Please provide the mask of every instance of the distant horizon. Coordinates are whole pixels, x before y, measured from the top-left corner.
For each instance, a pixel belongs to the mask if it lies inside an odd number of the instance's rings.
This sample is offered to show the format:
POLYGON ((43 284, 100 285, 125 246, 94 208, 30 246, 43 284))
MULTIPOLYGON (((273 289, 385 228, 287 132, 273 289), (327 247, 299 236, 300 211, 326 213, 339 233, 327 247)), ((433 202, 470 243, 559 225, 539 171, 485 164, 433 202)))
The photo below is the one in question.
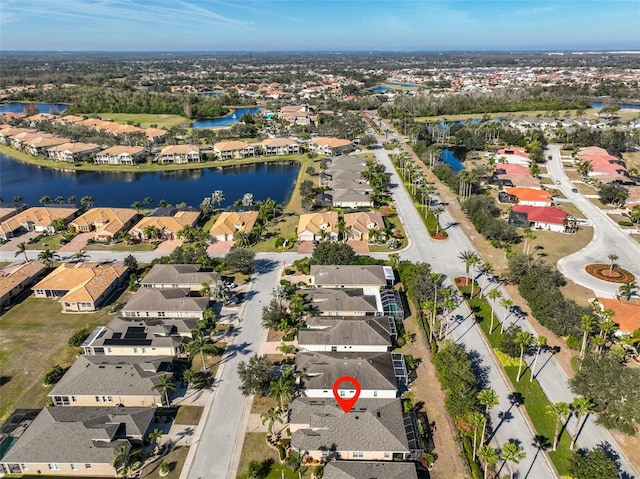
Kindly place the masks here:
POLYGON ((640 11, 637 0, 609 0, 605 2, 586 0, 281 0, 238 0, 232 3, 221 0, 67 0, 63 2, 49 2, 42 0, 3 0, 0 16, 0 43, 3 51, 56 52, 382 52, 533 51, 614 51, 640 50, 640 11))

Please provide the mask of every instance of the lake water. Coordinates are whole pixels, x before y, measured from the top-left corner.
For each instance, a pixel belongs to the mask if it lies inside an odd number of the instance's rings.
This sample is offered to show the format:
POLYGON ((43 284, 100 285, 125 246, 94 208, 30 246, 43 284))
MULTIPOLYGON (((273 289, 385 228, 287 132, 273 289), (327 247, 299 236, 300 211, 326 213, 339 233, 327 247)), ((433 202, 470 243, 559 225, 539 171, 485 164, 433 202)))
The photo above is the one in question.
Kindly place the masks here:
POLYGON ((463 148, 445 148, 440 155, 440 159, 451 166, 455 172, 458 172, 465 169, 464 158, 466 150, 463 148))
MULTIPOLYGON (((49 113, 53 110, 61 113, 67 109, 70 106, 66 104, 40 103, 32 103, 37 107, 41 113, 49 113)), ((0 105, 0 114, 5 113, 24 113, 24 108, 27 103, 15 102, 11 102, 0 105)))
MULTIPOLYGON (((618 103, 617 106, 622 110, 639 110, 640 112, 640 105, 634 104, 618 103)), ((603 103, 601 102, 592 102, 591 104, 592 108, 599 109, 603 108, 603 103)))
POLYGON ((205 196, 210 196, 214 190, 222 190, 226 198, 222 206, 228 206, 247 193, 252 193, 256 201, 270 197, 280 204, 285 203, 291 195, 299 169, 299 164, 261 164, 234 167, 220 170, 213 168, 150 173, 65 171, 33 166, 0 154, 0 193, 5 201, 11 202, 14 196, 22 195, 26 203, 37 206, 40 198, 47 195, 55 198, 60 195, 67 197, 75 195, 78 201, 84 195, 94 196, 96 206, 130 207, 133 202, 152 197, 156 202, 163 199, 173 205, 184 202, 191 206, 197 207, 205 196))
POLYGON ((389 88, 382 86, 377 86, 371 90, 373 94, 374 93, 385 93, 390 90, 389 88))
POLYGON ((209 128, 214 127, 229 126, 240 121, 240 118, 246 113, 254 114, 261 109, 258 107, 251 108, 239 108, 234 111, 223 117, 206 119, 200 120, 195 121, 192 126, 195 128, 209 128))

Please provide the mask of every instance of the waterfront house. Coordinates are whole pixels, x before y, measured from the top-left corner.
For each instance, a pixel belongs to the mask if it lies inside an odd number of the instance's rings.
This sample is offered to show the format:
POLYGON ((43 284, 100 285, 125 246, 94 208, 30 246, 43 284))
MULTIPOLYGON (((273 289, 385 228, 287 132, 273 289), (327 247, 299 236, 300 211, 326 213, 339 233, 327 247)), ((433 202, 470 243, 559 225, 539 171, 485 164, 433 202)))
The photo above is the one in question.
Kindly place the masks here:
POLYGON ((269 138, 262 141, 263 152, 266 156, 277 155, 283 155, 298 154, 300 150, 300 146, 296 141, 286 138, 269 138))
POLYGON ((310 278, 311 284, 319 288, 384 288, 393 286, 395 278, 393 270, 390 266, 372 265, 311 265, 310 270, 310 278))
POLYGON ((409 460, 421 457, 423 449, 420 443, 415 418, 412 413, 403 413, 400 399, 359 399, 349 413, 345 413, 333 398, 322 399, 318 398, 300 397, 292 401, 289 410, 289 426, 291 433, 291 447, 298 452, 306 451, 310 457, 318 461, 324 460, 331 455, 335 459, 390 461, 409 460))
POLYGON ((374 317, 312 317, 306 319, 306 328, 301 328, 298 333, 298 346, 302 351, 323 352, 385 352, 390 350, 397 335, 395 321, 392 317, 378 316, 374 317))
POLYGON ((293 105, 281 106, 278 117, 294 125, 311 125, 313 110, 309 105, 303 104, 305 105, 293 105))
POLYGON ((297 231, 298 235, 298 241, 310 241, 329 240, 338 241, 338 213, 329 211, 327 212, 319 212, 300 215, 297 231))
POLYGON ((17 265, 11 265, 3 269, 0 276, 0 308, 3 308, 13 303, 19 297, 22 292, 26 290, 35 282, 44 275, 46 268, 42 263, 35 261, 30 261, 17 265))
POLYGON ((0 143, 4 145, 11 145, 11 141, 13 137, 19 134, 23 133, 27 133, 32 134, 37 133, 37 130, 29 128, 17 128, 9 126, 6 126, 0 129, 0 143))
POLYGON ((155 128, 145 128, 144 131, 145 135, 150 143, 155 144, 159 144, 163 143, 166 139, 167 135, 167 131, 163 129, 155 128))
POLYGON ((131 146, 117 145, 106 149, 96 154, 93 162, 97 164, 114 165, 133 165, 138 162, 143 160, 147 153, 147 150, 141 146, 131 146))
POLYGON ((51 159, 73 163, 79 161, 83 158, 101 150, 100 145, 89 143, 79 143, 65 143, 51 147, 47 151, 47 156, 51 159))
POLYGON ((24 141, 20 147, 33 156, 46 156, 47 152, 49 148, 64 144, 69 143, 70 139, 55 137, 50 135, 42 134, 41 136, 24 141))
POLYGON ((191 162, 197 162, 201 161, 200 150, 199 146, 186 144, 184 145, 170 145, 164 147, 156 158, 156 162, 163 164, 170 163, 183 164, 191 162))
POLYGON ((113 406, 120 405, 126 407, 146 407, 161 406, 163 402, 162 391, 154 388, 162 376, 173 376, 172 368, 173 356, 132 356, 80 355, 48 394, 55 406, 82 407, 113 406))
POLYGON ((127 208, 120 208, 100 207, 90 209, 70 222, 69 226, 77 232, 86 233, 94 231, 93 240, 101 242, 108 242, 117 237, 120 232, 125 231, 136 221, 138 215, 135 210, 127 208))
POLYGON ((415 463, 409 462, 347 461, 333 460, 325 465, 323 471, 323 479, 369 479, 374 478, 397 479, 418 479, 415 463))
POLYGON ((249 234, 253 228, 260 214, 256 211, 251 211, 237 212, 233 211, 221 213, 209 231, 209 235, 212 241, 234 241, 234 236, 236 232, 243 232, 249 234))
POLYGON ((0 223, 0 238, 5 240, 18 234, 22 231, 33 231, 44 234, 55 234, 56 230, 53 222, 58 219, 70 220, 76 216, 79 210, 75 208, 49 206, 44 207, 35 207, 22 211, 0 223))
POLYGON ((252 145, 240 140, 232 140, 230 141, 226 141, 218 142, 213 145, 213 150, 220 160, 246 158, 255 156, 255 149, 252 145))
POLYGON ((193 319, 202 320, 204 316, 204 312, 209 304, 209 298, 189 296, 190 289, 169 289, 140 288, 127 303, 122 310, 122 315, 127 318, 168 318, 193 319))
POLYGON ((220 279, 220 274, 216 272, 201 271, 201 264, 155 264, 139 283, 143 288, 166 289, 185 289, 191 292, 199 292, 203 283, 213 284, 220 279))
POLYGON ((353 240, 366 241, 373 239, 372 236, 380 236, 385 227, 384 220, 380 213, 373 211, 362 211, 364 212, 344 213, 345 232, 347 239, 353 240))
POLYGON ((125 266, 114 264, 84 263, 63 263, 33 287, 35 298, 47 298, 56 299, 61 303, 63 312, 94 312, 107 301, 126 282, 129 272, 125 266))
MULTIPOLYGON (((394 398, 399 396, 398 388, 400 384, 407 384, 407 373, 404 367, 404 361, 399 361, 397 367, 391 352, 298 352, 295 361, 295 369, 301 376, 300 384, 303 396, 317 398, 330 398, 334 397, 332 388, 338 379, 345 376, 357 378, 361 388, 359 397, 363 399, 372 398, 394 398)), ((339 397, 353 397, 356 391, 352 382, 344 382, 339 385, 338 390, 339 397)))
POLYGON ((27 209, 27 205, 23 203, 4 203, 0 202, 0 222, 2 222, 24 210, 27 209))
POLYGON ((48 407, 41 411, 15 443, 0 460, 0 472, 13 474, 59 476, 64 477, 113 477, 117 475, 117 471, 110 463, 123 444, 130 450, 140 445, 156 425, 154 421, 155 409, 149 407, 141 408, 92 407, 78 408, 48 407))
POLYGON ((336 156, 354 148, 353 144, 350 140, 327 137, 320 137, 310 141, 309 146, 310 150, 322 154, 329 156, 336 156))
POLYGON ((105 326, 97 326, 81 345, 86 355, 105 355, 128 356, 144 355, 153 356, 177 356, 182 350, 182 345, 184 341, 192 338, 192 331, 197 325, 197 319, 146 319, 114 318, 105 326))
POLYGON ((531 206, 518 204, 513 206, 512 210, 509 216, 509 223, 526 228, 531 227, 537 229, 552 231, 561 233, 565 231, 568 214, 559 208, 553 207, 547 207, 531 206))
POLYGON ((194 227, 200 216, 200 211, 189 209, 168 208, 160 207, 153 210, 149 215, 144 217, 135 225, 129 231, 132 238, 139 240, 147 239, 147 228, 153 228, 157 235, 157 238, 161 240, 172 240, 176 238, 178 232, 182 230, 185 226, 194 227))

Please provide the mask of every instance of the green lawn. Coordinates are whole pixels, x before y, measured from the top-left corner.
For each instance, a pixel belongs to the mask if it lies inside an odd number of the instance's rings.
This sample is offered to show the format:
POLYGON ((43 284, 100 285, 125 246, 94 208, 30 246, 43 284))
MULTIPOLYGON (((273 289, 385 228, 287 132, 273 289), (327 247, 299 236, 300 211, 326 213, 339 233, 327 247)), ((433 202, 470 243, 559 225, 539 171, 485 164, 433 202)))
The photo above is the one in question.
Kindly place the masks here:
POLYGON ((204 408, 201 406, 190 406, 182 405, 178 407, 178 411, 174 422, 175 424, 186 425, 198 425, 204 408))
MULTIPOLYGON (((273 461, 269 473, 265 479, 281 479, 283 472, 286 479, 298 479, 298 473, 283 465, 278 462, 278 455, 276 451, 266 445, 265 437, 265 433, 246 433, 240 460, 239 473, 236 479, 249 479, 247 474, 248 466, 251 461, 273 461)), ((307 468, 303 468, 301 477, 307 479, 311 477, 311 471, 307 468)))
MULTIPOLYGON (((555 424, 554 418, 547 413, 547 407, 551 404, 536 380, 530 381, 530 369, 525 371, 518 383, 516 381, 518 366, 508 365, 505 370, 515 390, 521 394, 524 399, 524 407, 535 428, 537 434, 547 438, 549 445, 553 443, 555 424)), ((494 331, 489 335, 489 330, 491 318, 491 308, 487 300, 477 294, 471 299, 466 299, 481 329, 487 338, 492 348, 497 349, 501 341, 500 325, 497 319, 494 319, 494 331)), ((565 431, 561 436, 556 452, 549 451, 549 456, 558 472, 563 476, 568 474, 569 461, 573 451, 569 450, 570 440, 569 434, 565 431)), ((470 291, 470 286, 461 286, 460 290, 468 298, 470 291)))
POLYGON ((104 120, 109 120, 121 123, 125 123, 132 122, 140 125, 141 128, 147 128, 155 124, 158 128, 169 129, 174 126, 190 122, 187 118, 178 115, 164 114, 136 114, 114 113, 104 113, 96 114, 90 113, 80 114, 81 115, 86 115, 97 116, 104 120))
POLYGON ((59 249, 61 245, 60 244, 61 234, 54 234, 56 235, 45 236, 38 240, 37 242, 33 243, 26 242, 25 248, 29 250, 43 250, 48 249, 52 251, 55 251, 59 249))
POLYGON ((138 251, 154 251, 157 246, 153 243, 142 242, 138 244, 132 244, 128 245, 123 243, 117 243, 113 245, 107 245, 98 243, 88 244, 82 249, 88 251, 129 251, 133 252, 138 251))

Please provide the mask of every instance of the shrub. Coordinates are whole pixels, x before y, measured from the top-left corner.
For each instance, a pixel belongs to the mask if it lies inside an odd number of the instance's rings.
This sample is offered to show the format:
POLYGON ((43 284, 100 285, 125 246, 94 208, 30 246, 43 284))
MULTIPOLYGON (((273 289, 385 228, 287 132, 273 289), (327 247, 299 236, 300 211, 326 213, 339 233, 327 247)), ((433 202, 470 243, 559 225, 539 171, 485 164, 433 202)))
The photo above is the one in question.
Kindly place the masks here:
POLYGON ((633 227, 634 225, 635 224, 629 221, 620 221, 617 223, 621 226, 629 227, 633 227))
POLYGON ((90 332, 88 329, 84 328, 78 331, 77 331, 72 335, 68 341, 68 345, 72 347, 80 347, 86 338, 89 336, 90 332))
POLYGON ((574 335, 570 335, 566 337, 566 343, 567 347, 573 350, 579 351, 581 349, 582 339, 574 335))
POLYGON ((65 370, 60 366, 56 364, 45 374, 44 381, 44 385, 47 386, 57 383, 61 379, 65 372, 65 370))

